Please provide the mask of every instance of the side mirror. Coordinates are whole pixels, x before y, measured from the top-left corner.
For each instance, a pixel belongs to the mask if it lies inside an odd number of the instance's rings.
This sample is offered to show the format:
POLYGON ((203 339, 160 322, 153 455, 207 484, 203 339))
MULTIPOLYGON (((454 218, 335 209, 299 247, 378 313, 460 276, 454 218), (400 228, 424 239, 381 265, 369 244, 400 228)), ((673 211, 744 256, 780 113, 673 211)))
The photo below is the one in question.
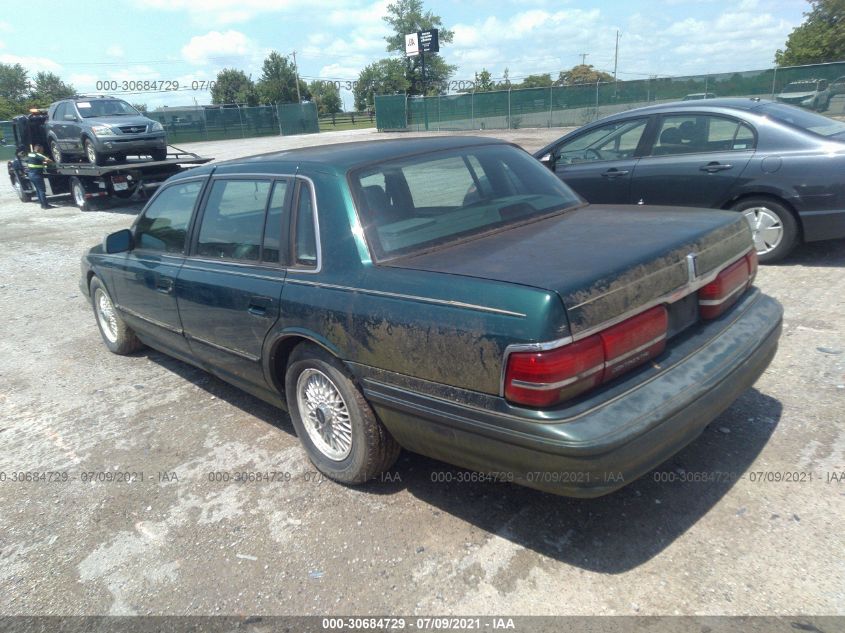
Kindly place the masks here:
POLYGON ((77 121, 77 117, 75 115, 71 114, 65 114, 63 118, 64 118, 65 121, 71 121, 75 122, 77 121))
POLYGON ((550 152, 542 156, 539 160, 541 163, 553 171, 554 171, 556 162, 555 157, 553 152, 550 152))
POLYGON ((127 252, 133 249, 134 243, 133 235, 131 229, 125 229, 109 234, 104 238, 103 245, 103 250, 108 254, 127 252))

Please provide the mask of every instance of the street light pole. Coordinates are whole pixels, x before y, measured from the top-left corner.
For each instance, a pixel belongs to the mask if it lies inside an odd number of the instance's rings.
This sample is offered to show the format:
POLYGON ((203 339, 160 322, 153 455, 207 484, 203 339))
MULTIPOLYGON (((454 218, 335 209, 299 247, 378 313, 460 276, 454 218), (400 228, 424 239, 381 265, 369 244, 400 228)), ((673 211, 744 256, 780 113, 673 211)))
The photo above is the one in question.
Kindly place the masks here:
POLYGON ((298 68, 296 60, 296 52, 295 49, 292 53, 294 65, 296 85, 296 90, 298 99, 298 103, 301 103, 301 97, 299 83, 298 68))

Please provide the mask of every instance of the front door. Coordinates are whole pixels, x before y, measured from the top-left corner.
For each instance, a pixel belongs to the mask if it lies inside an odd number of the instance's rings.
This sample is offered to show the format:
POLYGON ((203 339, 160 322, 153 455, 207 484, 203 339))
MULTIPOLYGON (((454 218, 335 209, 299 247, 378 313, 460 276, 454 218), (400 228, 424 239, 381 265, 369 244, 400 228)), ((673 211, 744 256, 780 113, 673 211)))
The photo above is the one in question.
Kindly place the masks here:
POLYGON ((283 179, 220 177, 213 179, 208 192, 190 256, 180 271, 177 283, 177 298, 183 326, 194 356, 226 380, 249 387, 267 388, 261 361, 262 347, 267 334, 278 318, 285 271, 280 262, 282 224, 289 181, 283 179))
POLYGON ((641 158, 634 169, 631 187, 631 199, 633 203, 651 205, 666 205, 696 207, 720 207, 753 155, 755 146, 755 136, 750 126, 736 119, 722 116, 698 114, 662 116, 656 139, 648 156, 641 158))
POLYGON ((107 259, 112 272, 114 299, 124 318, 143 340, 150 339, 153 345, 179 355, 190 355, 190 349, 184 337, 176 301, 175 282, 185 258, 186 239, 191 218, 206 178, 177 182, 162 188, 149 203, 136 222, 134 228, 134 248, 126 254, 107 259))
POLYGON ((610 123, 592 128, 560 145, 553 153, 554 170, 558 177, 590 203, 595 204, 624 204, 628 202, 631 176, 639 159, 637 151, 648 123, 648 118, 638 118, 610 123))

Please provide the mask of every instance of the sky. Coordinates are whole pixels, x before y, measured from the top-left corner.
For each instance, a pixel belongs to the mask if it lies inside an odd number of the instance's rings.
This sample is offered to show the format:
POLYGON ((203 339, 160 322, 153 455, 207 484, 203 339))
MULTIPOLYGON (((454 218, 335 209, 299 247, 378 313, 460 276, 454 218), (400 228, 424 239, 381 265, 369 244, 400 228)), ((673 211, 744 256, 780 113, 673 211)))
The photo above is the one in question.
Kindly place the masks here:
MULTIPOLYGON (((34 38, 30 11, 8 12, 0 25, 0 63, 20 63, 31 73, 48 69, 68 81, 81 93, 99 93, 97 81, 118 81, 120 89, 107 92, 121 94, 124 81, 178 82, 180 90, 120 95, 128 101, 154 107, 211 103, 210 93, 201 83, 213 80, 222 67, 238 67, 258 80, 263 59, 271 49, 289 55, 294 49, 301 78, 354 81, 362 67, 387 55, 384 38, 389 29, 382 19, 391 0, 344 2, 337 0, 128 0, 106 3, 99 0, 76 0, 73 10, 41 10, 34 38)), ((512 82, 532 73, 557 73, 578 64, 586 52, 586 63, 613 73, 615 39, 619 30, 618 76, 619 80, 771 68, 775 51, 783 46, 789 32, 801 22, 810 5, 802 0, 736 0, 730 3, 711 0, 568 0, 501 0, 497 2, 427 0, 426 7, 442 17, 444 27, 454 30, 454 42, 440 45, 443 58, 458 67, 452 81, 470 80, 484 67, 499 79, 507 68, 512 82)), ((352 109, 351 92, 342 91, 345 109, 352 109)))

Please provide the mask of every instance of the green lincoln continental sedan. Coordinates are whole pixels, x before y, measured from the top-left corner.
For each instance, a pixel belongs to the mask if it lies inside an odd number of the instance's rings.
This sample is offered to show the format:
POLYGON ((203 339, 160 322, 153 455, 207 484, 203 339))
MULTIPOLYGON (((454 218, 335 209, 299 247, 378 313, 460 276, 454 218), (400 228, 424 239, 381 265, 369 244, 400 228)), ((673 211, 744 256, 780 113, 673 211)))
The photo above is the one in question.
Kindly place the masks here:
POLYGON ((523 149, 491 138, 439 137, 343 144, 281 152, 203 166, 172 177, 159 189, 130 228, 113 233, 83 256, 81 287, 90 300, 102 338, 112 353, 129 354, 146 345, 193 364, 287 411, 312 463, 327 476, 347 484, 362 483, 391 468, 402 448, 509 481, 565 495, 590 497, 609 493, 656 467, 691 441, 761 375, 776 352, 783 309, 753 285, 758 265, 749 227, 741 213, 664 207, 590 206, 523 149))

